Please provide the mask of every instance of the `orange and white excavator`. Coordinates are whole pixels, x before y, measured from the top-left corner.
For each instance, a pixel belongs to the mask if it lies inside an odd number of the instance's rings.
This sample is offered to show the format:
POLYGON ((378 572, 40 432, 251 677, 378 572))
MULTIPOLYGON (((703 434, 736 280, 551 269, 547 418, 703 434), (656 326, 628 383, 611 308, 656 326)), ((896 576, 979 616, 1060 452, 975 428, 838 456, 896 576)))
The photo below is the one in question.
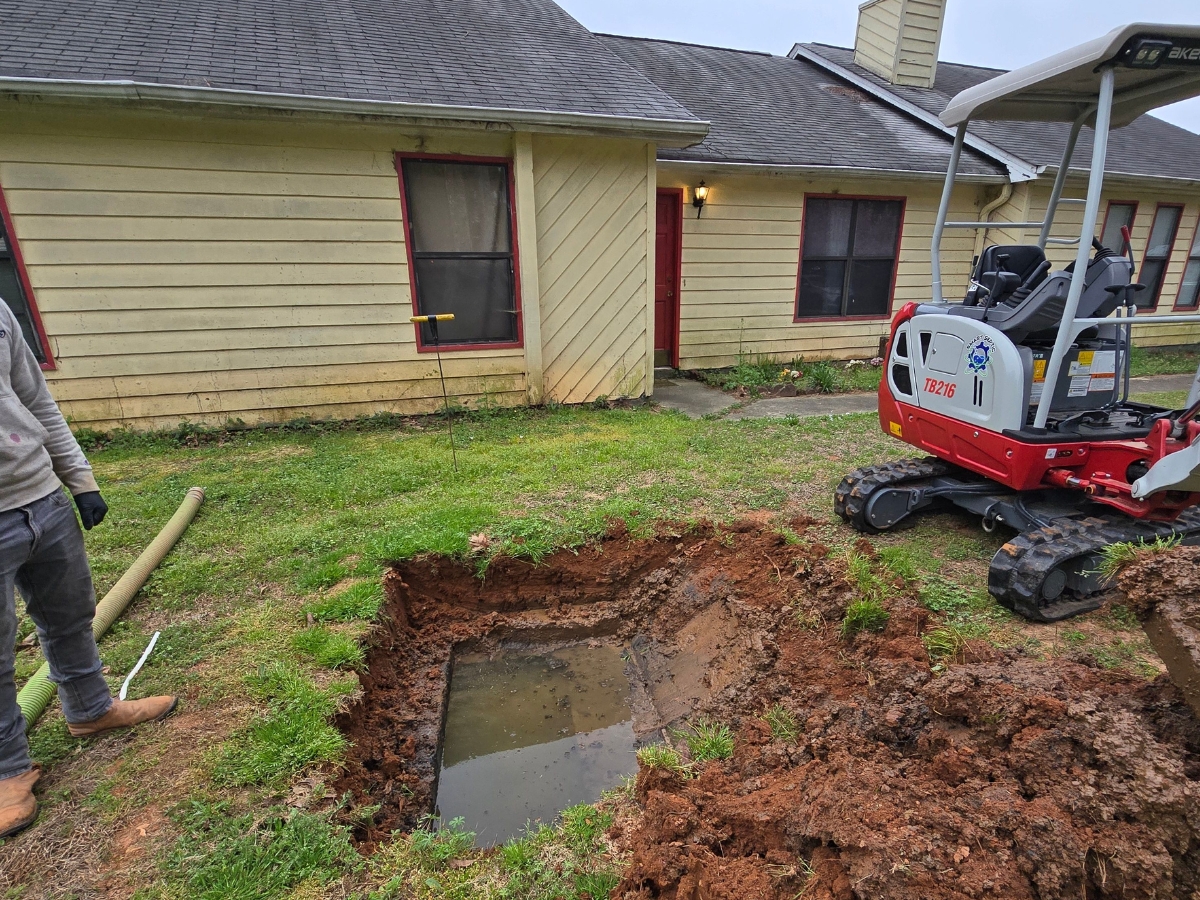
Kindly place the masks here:
MULTIPOLYGON (((970 88, 954 97, 939 118, 957 129, 933 235, 931 302, 906 304, 893 319, 878 400, 883 431, 931 455, 859 469, 846 477, 836 490, 835 511, 862 532, 886 531, 920 510, 949 504, 979 515, 986 531, 1001 525, 1019 532, 994 555, 989 572, 989 590, 1002 604, 1034 621, 1056 621, 1097 607, 1105 579, 1097 572, 1100 551, 1111 543, 1177 536, 1185 543, 1200 542, 1200 370, 1184 409, 1165 409, 1129 399, 1130 350, 1140 292, 1127 231, 1120 253, 1104 247, 1095 238, 1110 131, 1157 107, 1200 94, 1200 27, 1139 23, 970 88), (979 256, 965 298, 952 302, 943 298, 940 249, 945 230, 995 227, 995 223, 946 221, 960 156, 971 119, 1070 122, 1069 136, 1043 221, 1005 224, 1039 231, 1036 244, 988 246, 979 256), (1078 137, 1085 125, 1095 131, 1086 197, 1074 200, 1061 196, 1078 137), (1079 237, 1051 238, 1056 210, 1067 202, 1083 203, 1083 222, 1079 237), (1078 244, 1073 263, 1055 272, 1044 251, 1049 243, 1078 244)), ((1200 322, 1199 314, 1154 315, 1154 323, 1200 322)))

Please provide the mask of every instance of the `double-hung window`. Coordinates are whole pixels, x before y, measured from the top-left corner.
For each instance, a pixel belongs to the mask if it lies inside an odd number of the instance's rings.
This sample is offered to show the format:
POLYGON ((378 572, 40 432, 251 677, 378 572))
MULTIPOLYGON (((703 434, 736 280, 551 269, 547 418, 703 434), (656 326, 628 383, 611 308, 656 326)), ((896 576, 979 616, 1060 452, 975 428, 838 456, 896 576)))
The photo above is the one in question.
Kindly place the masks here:
POLYGON ((901 199, 861 199, 806 197, 803 216, 801 258, 795 318, 864 316, 886 317, 890 310, 904 203, 901 199))
POLYGON ((35 326, 33 313, 21 281, 15 248, 4 223, 4 217, 0 215, 0 300, 4 301, 13 312, 21 328, 25 340, 39 362, 43 364, 47 362, 46 353, 35 326))
POLYGON ((1198 224, 1189 252, 1188 258, 1176 301, 1176 308, 1194 310, 1200 305, 1200 224, 1198 224))
MULTIPOLYGON (((441 346, 514 346, 520 343, 509 171, 507 161, 465 161, 401 157, 400 164, 411 258, 414 304, 418 315, 453 313, 455 320, 438 324, 438 335, 441 346)), ((433 345, 430 326, 420 325, 420 343, 423 348, 433 345)))
POLYGON ((1182 207, 1175 205, 1159 205, 1155 213, 1141 269, 1136 275, 1136 280, 1145 285, 1147 289, 1135 294, 1136 305, 1140 308, 1153 309, 1157 307, 1178 228, 1182 207))
POLYGON ((1101 244, 1115 253, 1121 254, 1124 248, 1123 227, 1132 229, 1137 207, 1136 203, 1113 201, 1108 205, 1101 236, 1101 244))

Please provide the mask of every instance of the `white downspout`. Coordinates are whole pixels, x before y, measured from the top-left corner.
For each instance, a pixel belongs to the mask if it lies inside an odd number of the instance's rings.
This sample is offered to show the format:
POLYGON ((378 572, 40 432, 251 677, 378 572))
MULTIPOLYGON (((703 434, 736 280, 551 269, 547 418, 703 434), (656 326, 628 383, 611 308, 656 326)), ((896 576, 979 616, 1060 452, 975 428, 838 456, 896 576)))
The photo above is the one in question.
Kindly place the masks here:
MULTIPOLYGON (((1012 195, 1012 183, 1009 179, 1002 186, 999 196, 981 208, 978 221, 989 222, 989 216, 999 208, 1009 201, 1012 195)), ((973 257, 978 258, 981 254, 985 246, 988 228, 983 228, 977 232, 973 257)))

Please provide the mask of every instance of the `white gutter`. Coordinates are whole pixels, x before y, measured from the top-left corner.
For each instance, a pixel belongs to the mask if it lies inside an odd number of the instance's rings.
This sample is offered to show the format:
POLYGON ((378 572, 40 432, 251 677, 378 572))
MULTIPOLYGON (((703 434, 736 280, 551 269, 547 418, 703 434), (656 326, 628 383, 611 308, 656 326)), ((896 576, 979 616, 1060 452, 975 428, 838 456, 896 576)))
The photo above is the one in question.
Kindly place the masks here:
MULTIPOLYGON (((788 55, 794 59, 802 59, 819 67, 879 100, 916 119, 951 138, 955 136, 956 128, 948 127, 935 115, 891 92, 880 87, 871 81, 833 62, 800 44, 795 44, 788 55)), ((1036 180, 1042 168, 1034 166, 991 143, 968 132, 964 139, 965 145, 1005 166, 1011 183, 1018 183, 1036 180)))
POLYGON ((633 133, 666 143, 687 146, 698 142, 708 135, 709 122, 578 113, 530 109, 443 105, 305 95, 195 86, 177 86, 125 80, 86 80, 0 77, 0 93, 83 99, 106 99, 122 101, 184 103, 423 120, 447 120, 567 128, 574 130, 633 133))
MULTIPOLYGON (((665 168, 674 166, 692 168, 715 173, 748 174, 783 177, 795 177, 833 175, 869 178, 944 181, 945 173, 941 172, 810 164, 786 164, 677 159, 660 155, 657 160, 659 166, 665 168)), ((1006 177, 1000 174, 988 175, 960 175, 956 181, 968 183, 1002 184, 1011 186, 1006 177)))

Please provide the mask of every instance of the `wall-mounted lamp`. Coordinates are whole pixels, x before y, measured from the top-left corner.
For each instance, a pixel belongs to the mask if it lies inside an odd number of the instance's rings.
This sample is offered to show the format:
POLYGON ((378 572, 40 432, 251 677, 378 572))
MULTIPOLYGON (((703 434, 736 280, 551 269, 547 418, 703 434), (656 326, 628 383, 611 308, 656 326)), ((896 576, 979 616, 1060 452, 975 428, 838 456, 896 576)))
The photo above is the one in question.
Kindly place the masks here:
POLYGON ((707 200, 709 189, 702 179, 694 190, 693 206, 697 209, 697 217, 698 219, 707 200))

